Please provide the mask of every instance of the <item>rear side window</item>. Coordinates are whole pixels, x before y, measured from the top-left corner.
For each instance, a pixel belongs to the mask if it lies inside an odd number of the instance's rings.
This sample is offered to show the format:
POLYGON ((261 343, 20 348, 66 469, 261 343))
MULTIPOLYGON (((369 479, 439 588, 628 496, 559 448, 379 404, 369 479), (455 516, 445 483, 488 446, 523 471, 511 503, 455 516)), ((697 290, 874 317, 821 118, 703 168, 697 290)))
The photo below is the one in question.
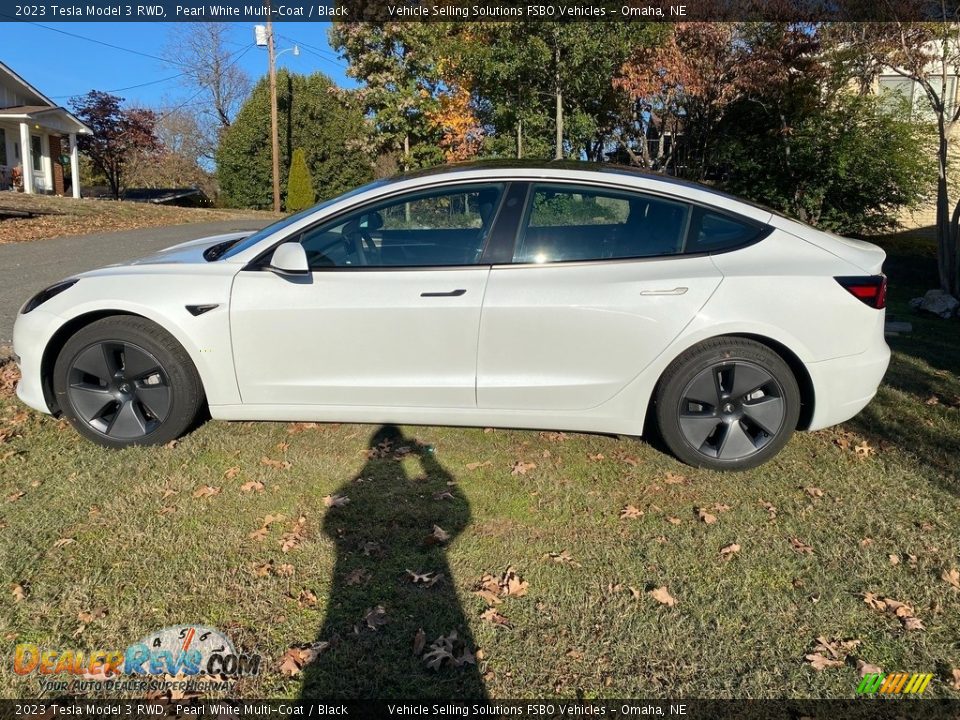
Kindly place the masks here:
POLYGON ((683 252, 683 243, 689 224, 691 208, 687 203, 647 195, 581 186, 535 184, 532 189, 525 219, 522 223, 514 255, 514 263, 543 263, 659 256, 683 252))
POLYGON ((693 253, 722 251, 747 244, 759 238, 765 230, 764 226, 744 219, 698 207, 694 211, 689 234, 684 252, 693 253))

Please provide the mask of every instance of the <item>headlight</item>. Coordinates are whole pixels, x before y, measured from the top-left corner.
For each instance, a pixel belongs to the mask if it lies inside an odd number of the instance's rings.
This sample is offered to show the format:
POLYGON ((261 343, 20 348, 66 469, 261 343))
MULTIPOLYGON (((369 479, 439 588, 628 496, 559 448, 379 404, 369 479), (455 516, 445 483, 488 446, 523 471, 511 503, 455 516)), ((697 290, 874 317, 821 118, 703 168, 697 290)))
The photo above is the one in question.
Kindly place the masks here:
POLYGON ((71 279, 62 281, 50 286, 36 294, 23 305, 20 310, 20 314, 26 314, 71 287, 78 282, 78 279, 71 279))

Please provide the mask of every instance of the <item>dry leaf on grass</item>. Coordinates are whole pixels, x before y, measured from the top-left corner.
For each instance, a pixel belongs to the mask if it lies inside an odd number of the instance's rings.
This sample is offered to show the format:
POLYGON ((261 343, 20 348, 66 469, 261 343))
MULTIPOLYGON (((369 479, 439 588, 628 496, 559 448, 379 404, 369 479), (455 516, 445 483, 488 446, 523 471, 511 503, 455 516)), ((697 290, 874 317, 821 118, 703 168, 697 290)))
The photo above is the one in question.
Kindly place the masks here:
POLYGON ((952 669, 951 674, 952 678, 949 684, 950 687, 955 690, 960 691, 960 669, 952 669))
POLYGON ((78 613, 78 620, 83 624, 87 625, 97 620, 107 616, 109 612, 108 608, 104 607, 100 607, 89 611, 82 611, 78 613))
POLYGON ((899 556, 895 554, 888 554, 888 561, 891 566, 895 566, 899 564, 900 560, 899 556))
POLYGON ((864 441, 855 447, 855 452, 858 459, 865 459, 875 454, 876 452, 875 448, 870 445, 865 439, 864 441))
POLYGON ((620 512, 619 519, 633 519, 642 517, 644 515, 644 511, 632 505, 626 505, 620 512))
POLYGON ((409 578, 414 585, 419 585, 423 587, 431 587, 434 585, 444 577, 443 573, 432 571, 422 573, 407 569, 406 572, 409 578))
POLYGON ((676 601, 669 592, 666 586, 662 586, 650 591, 647 594, 658 602, 669 607, 673 607, 676 603, 676 601))
POLYGON ((529 583, 521 578, 513 567, 509 566, 499 578, 488 573, 483 575, 478 582, 473 592, 491 605, 499 604, 504 597, 521 597, 527 594, 529 583))
POLYGON ((16 502, 20 499, 25 496, 26 493, 23 491, 16 491, 5 497, 6 503, 12 503, 16 502))
POLYGON ((293 435, 301 433, 308 429, 320 428, 321 424, 313 422, 296 422, 288 425, 287 430, 288 434, 293 435))
POLYGON ((424 539, 424 544, 429 545, 435 545, 442 544, 448 541, 450 537, 450 535, 438 525, 434 525, 431 534, 424 539))
POLYGON ((724 547, 720 551, 720 557, 723 559, 730 559, 733 555, 737 553, 741 550, 741 546, 737 543, 733 543, 724 547))
POLYGON ((941 579, 948 583, 955 590, 960 590, 960 571, 954 567, 943 571, 941 575, 941 579))
POLYGON ((64 537, 66 538, 61 538, 56 541, 53 545, 54 548, 61 548, 66 546, 75 542, 74 538, 64 537))
POLYGON ((170 514, 176 511, 176 507, 172 506, 165 506, 158 511, 158 515, 163 516, 170 514))
POLYGON ((227 469, 223 474, 223 478, 228 480, 232 479, 236 477, 240 474, 241 470, 240 466, 234 466, 227 469))
POLYGON ((453 493, 447 490, 435 492, 432 496, 434 500, 440 501, 444 501, 448 500, 452 501, 456 499, 453 493))
POLYGON ((24 583, 17 583, 12 585, 10 591, 14 602, 17 603, 24 601, 29 595, 29 587, 24 583))
POLYGON ((420 655, 423 651, 426 645, 426 635, 424 629, 420 627, 414 637, 413 646, 413 655, 420 655))
POLYGON ((602 462, 606 457, 601 453, 597 453, 592 455, 588 455, 588 457, 591 461, 598 462, 602 462))
POLYGON ((262 492, 264 489, 264 483, 257 481, 249 481, 240 486, 240 490, 243 492, 262 492))
POLYGON ((843 661, 828 658, 819 653, 813 653, 805 655, 805 658, 816 671, 820 671, 829 668, 843 667, 844 663, 843 661))
POLYGON ((328 508, 341 507, 349 503, 350 503, 350 498, 344 495, 336 494, 328 495, 323 498, 324 505, 328 508))
POLYGON ((282 655, 279 667, 279 672, 288 677, 294 677, 299 675, 304 667, 310 664, 323 652, 330 648, 333 642, 321 641, 310 644, 292 646, 282 655))
POLYGON ((879 596, 869 591, 863 594, 864 602, 872 609, 895 616, 901 623, 905 630, 912 631, 924 630, 925 626, 921 620, 915 616, 913 607, 906 603, 887 597, 879 596))
POLYGON ((759 503, 762 508, 768 512, 769 520, 775 520, 777 516, 777 508, 773 504, 761 499, 759 503))
POLYGON ((387 613, 383 605, 377 605, 375 608, 368 609, 363 619, 368 628, 374 631, 388 623, 387 613))
POLYGON ((292 564, 286 563, 280 565, 276 567, 275 574, 279 577, 290 577, 294 575, 295 571, 295 568, 292 564))
POLYGON ((432 642, 429 649, 422 658, 428 669, 437 671, 443 666, 462 667, 466 665, 475 665, 477 656, 459 639, 456 630, 445 636, 442 635, 432 642))
POLYGON ((292 463, 286 460, 278 460, 269 458, 265 456, 260 459, 262 465, 276 469, 286 470, 292 468, 292 463))
POLYGON ((276 448, 279 452, 286 453, 290 446, 288 442, 283 441, 276 444, 276 448))
POLYGON ((531 470, 535 469, 537 467, 535 463, 522 461, 523 460, 518 460, 513 463, 511 471, 511 475, 524 475, 531 470))
POLYGON ((789 540, 792 549, 799 554, 813 554, 813 548, 797 537, 790 537, 789 540))
POLYGON ((302 515, 291 526, 290 530, 281 536, 281 552, 286 553, 299 547, 306 538, 305 526, 306 524, 306 517, 302 515))
POLYGON ((345 581, 346 585, 351 586, 363 584, 369 581, 372 575, 369 571, 363 568, 357 568, 353 570, 346 576, 345 581))
POLYGON ((856 664, 858 673, 861 678, 869 674, 878 674, 883 672, 882 668, 879 666, 865 662, 861 659, 858 659, 856 664))
POLYGON ((316 594, 312 591, 306 588, 301 590, 296 599, 299 607, 301 608, 314 606, 318 604, 319 600, 316 594))
POLYGON ((507 618, 501 614, 493 607, 489 607, 480 615, 480 619, 499 627, 509 628, 510 624, 507 618))
POLYGON ((677 525, 681 524, 682 520, 678 517, 672 516, 668 516, 665 518, 667 522, 673 525, 677 525))
POLYGON ((559 552, 551 552, 543 556, 542 559, 551 561, 558 564, 567 564, 576 567, 581 567, 581 564, 572 557, 566 549, 559 552))
POLYGON ((211 486, 205 486, 194 491, 193 495, 194 499, 198 498, 213 497, 220 494, 222 488, 211 486))
POLYGON ((487 460, 482 462, 472 462, 467 464, 466 468, 471 471, 490 466, 493 465, 491 461, 487 460))
POLYGON ((717 517, 714 515, 708 512, 703 508, 695 508, 694 511, 699 520, 700 520, 706 524, 712 524, 717 522, 717 517))

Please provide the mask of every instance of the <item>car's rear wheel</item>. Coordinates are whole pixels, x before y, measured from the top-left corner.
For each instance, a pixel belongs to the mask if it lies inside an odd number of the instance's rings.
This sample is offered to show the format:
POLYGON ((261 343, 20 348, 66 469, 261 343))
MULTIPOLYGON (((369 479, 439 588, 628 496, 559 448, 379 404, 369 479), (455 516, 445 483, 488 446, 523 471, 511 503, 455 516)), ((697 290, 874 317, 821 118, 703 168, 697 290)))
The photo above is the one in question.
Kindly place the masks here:
POLYGON ((187 352, 170 334, 151 321, 136 316, 112 316, 88 324, 67 340, 57 358, 53 373, 53 385, 58 403, 64 415, 81 434, 99 444, 113 448, 141 445, 165 444, 184 433, 194 421, 205 400, 201 381, 187 352))
POLYGON ((744 338, 724 337, 705 341, 686 351, 671 364, 661 378, 656 395, 656 416, 660 433, 667 446, 681 460, 691 465, 720 470, 737 470, 755 467, 770 459, 783 448, 796 428, 801 404, 799 387, 788 365, 777 353, 762 344, 744 338))

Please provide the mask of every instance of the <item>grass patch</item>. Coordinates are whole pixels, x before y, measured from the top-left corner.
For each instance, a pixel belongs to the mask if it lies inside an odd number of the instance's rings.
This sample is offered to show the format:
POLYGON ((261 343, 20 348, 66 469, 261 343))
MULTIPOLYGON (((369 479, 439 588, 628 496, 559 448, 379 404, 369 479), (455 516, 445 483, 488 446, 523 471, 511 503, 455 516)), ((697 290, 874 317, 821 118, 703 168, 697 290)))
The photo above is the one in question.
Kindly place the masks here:
POLYGON ((143 203, 93 199, 77 199, 10 192, 0 192, 0 210, 5 208, 39 214, 30 218, 13 218, 0 220, 0 244, 48 239, 56 237, 137 229, 150 227, 237 219, 278 217, 273 213, 261 211, 203 208, 184 208, 143 203))
MULTIPOLYGON (((865 413, 839 429, 797 435, 774 462, 739 475, 689 469, 641 441, 592 435, 427 427, 404 428, 388 442, 371 426, 209 422, 174 447, 105 452, 82 440, 59 421, 22 410, 8 392, 0 395, 0 634, 7 651, 0 666, 0 695, 33 696, 37 682, 14 676, 9 659, 15 642, 93 649, 125 646, 162 626, 200 622, 223 628, 240 647, 263 654, 265 672, 238 684, 239 696, 487 697, 852 697, 859 679, 857 659, 894 671, 937 673, 926 695, 956 698, 947 681, 960 665, 960 595, 941 574, 960 565, 958 323, 912 317, 914 334, 891 340, 896 352, 886 384, 865 413), (526 594, 505 596, 495 608, 508 627, 485 620, 486 600, 473 592, 486 572, 497 581, 511 565, 528 586, 526 594), (816 672, 805 659, 820 638, 861 641, 838 666, 816 672), (453 660, 480 649, 476 663, 428 668, 422 656, 436 638, 454 631, 453 660), (294 678, 278 670, 290 645, 336 641, 294 678), (926 629, 906 630, 903 621, 863 602, 867 592, 908 603, 926 629), (431 587, 413 583, 406 571, 443 573, 431 587), (677 602, 671 608, 649 594, 662 586, 677 602), (442 543, 426 541, 436 524, 450 537, 442 543), (108 614, 85 624, 78 615, 100 608, 108 614), (418 656, 412 648, 421 627, 428 643, 418 656), (620 519, 627 504, 644 511, 641 517, 620 519), (719 551, 735 542, 741 549, 724 560, 719 551), (708 524, 696 516, 698 507, 717 518, 708 524), (283 515, 253 536, 268 515, 283 515), (194 496, 207 486, 220 490, 207 498, 194 496), (26 588, 26 599, 15 601, 13 586, 26 588), (513 473, 518 459, 537 466, 513 473), (327 508, 335 494, 351 501, 327 508), (386 624, 377 625, 377 606, 385 611, 386 624)), ((906 316, 906 301, 926 288, 899 278, 924 277, 927 244, 894 237, 889 239, 892 313, 906 316)))

